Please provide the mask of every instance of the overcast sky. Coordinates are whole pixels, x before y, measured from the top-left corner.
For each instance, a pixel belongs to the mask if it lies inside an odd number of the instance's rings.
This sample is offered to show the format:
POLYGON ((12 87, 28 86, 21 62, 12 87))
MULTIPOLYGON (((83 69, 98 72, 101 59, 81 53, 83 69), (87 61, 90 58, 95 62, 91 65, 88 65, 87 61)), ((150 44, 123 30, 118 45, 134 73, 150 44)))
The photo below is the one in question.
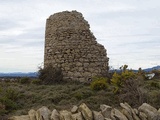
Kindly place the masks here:
POLYGON ((90 24, 91 30, 97 39, 98 42, 104 45, 107 50, 107 54, 110 59, 108 64, 114 68, 119 68, 121 65, 128 64, 129 68, 138 69, 139 67, 146 68, 158 65, 160 65, 160 0, 82 0, 78 1, 74 0, 11 0, 0 0, 0 72, 28 72, 37 71, 39 65, 43 64, 44 52, 44 43, 45 27, 46 19, 52 14, 63 11, 67 10, 69 11, 76 10, 82 13, 84 17, 90 24))

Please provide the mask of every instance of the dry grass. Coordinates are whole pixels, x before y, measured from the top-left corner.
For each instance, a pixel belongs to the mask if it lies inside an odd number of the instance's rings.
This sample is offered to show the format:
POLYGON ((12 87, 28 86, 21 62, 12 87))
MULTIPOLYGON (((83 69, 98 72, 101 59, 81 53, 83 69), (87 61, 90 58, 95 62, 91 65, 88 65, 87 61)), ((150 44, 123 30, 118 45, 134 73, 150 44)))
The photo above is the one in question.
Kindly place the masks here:
MULTIPOLYGON (((80 83, 76 83, 72 82, 56 84, 52 85, 45 85, 25 84, 21 84, 17 82, 7 82, 9 83, 4 82, 0 82, 0 101, 6 95, 5 91, 9 89, 14 91, 17 94, 14 96, 11 95, 14 93, 7 93, 10 95, 10 99, 16 104, 16 106, 15 110, 8 110, 7 116, 8 115, 16 115, 27 114, 28 111, 32 108, 37 109, 44 105, 51 109, 55 108, 58 110, 67 109, 71 109, 73 105, 78 105, 84 102, 92 109, 95 110, 99 110, 99 105, 101 104, 105 104, 116 107, 119 106, 119 94, 115 95, 112 90, 112 89, 111 85, 108 89, 105 90, 97 91, 92 90, 89 85, 80 83), (18 97, 15 99, 14 101, 14 97, 18 97)), ((156 86, 160 85, 160 80, 156 80, 155 82, 159 85, 155 85, 155 83, 151 83, 151 81, 145 81, 145 83, 143 87, 148 94, 147 97, 147 102, 157 108, 159 108, 160 106, 160 102, 158 98, 160 98, 160 89, 156 86)))

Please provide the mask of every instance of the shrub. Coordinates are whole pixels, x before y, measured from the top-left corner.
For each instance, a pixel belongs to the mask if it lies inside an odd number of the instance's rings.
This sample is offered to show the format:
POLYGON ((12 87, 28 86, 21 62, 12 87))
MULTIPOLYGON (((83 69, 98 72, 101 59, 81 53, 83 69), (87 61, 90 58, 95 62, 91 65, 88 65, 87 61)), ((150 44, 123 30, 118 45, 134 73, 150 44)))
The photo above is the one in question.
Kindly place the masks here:
POLYGON ((5 109, 2 109, 1 113, 4 112, 2 113, 6 112, 4 113, 11 112, 13 110, 17 109, 18 108, 18 104, 17 101, 20 96, 20 95, 16 90, 9 88, 7 89, 2 91, 2 93, 0 97, 0 104, 1 108, 3 106, 5 106, 5 109))
POLYGON ((7 89, 5 95, 5 97, 11 100, 16 101, 19 97, 20 95, 16 90, 12 89, 7 89))
POLYGON ((0 102, 5 105, 5 107, 8 113, 9 112, 13 110, 16 110, 18 108, 18 104, 14 101, 6 97, 2 97, 4 98, 0 99, 0 102))
POLYGON ((30 78, 28 77, 24 77, 22 78, 18 81, 22 84, 28 84, 30 82, 30 78))
POLYGON ((38 76, 41 81, 42 79, 42 83, 46 84, 50 84, 57 83, 61 82, 63 78, 62 70, 58 67, 54 67, 51 65, 49 65, 43 68, 39 68, 39 72, 38 70, 39 75, 40 76, 38 76))
POLYGON ((91 86, 90 84, 91 89, 96 90, 105 90, 107 87, 108 89, 107 78, 99 77, 101 78, 97 78, 91 82, 91 86))
POLYGON ((150 86, 156 88, 160 88, 160 87, 159 83, 153 81, 153 82, 150 83, 150 86))
POLYGON ((141 105, 142 103, 147 102, 147 95, 144 89, 141 87, 140 86, 139 82, 135 79, 129 79, 125 80, 125 81, 122 88, 121 88, 119 92, 120 92, 119 94, 119 98, 120 102, 126 102, 130 104, 132 106, 137 107, 141 105))
POLYGON ((122 88, 126 80, 132 79, 136 78, 136 75, 133 71, 125 70, 120 74, 118 74, 115 72, 112 77, 111 82, 115 87, 113 91, 114 93, 118 93, 120 88, 122 88))
POLYGON ((34 81, 33 79, 31 83, 34 84, 39 85, 43 82, 42 81, 38 79, 34 79, 34 81))

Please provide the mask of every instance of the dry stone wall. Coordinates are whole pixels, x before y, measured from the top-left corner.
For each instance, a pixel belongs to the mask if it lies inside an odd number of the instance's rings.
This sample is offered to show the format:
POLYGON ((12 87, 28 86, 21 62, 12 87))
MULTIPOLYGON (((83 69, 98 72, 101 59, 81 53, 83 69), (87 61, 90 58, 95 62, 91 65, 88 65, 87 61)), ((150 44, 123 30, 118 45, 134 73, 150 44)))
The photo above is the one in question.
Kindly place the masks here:
POLYGON ((65 110, 57 111, 56 109, 50 110, 45 106, 42 107, 37 110, 31 109, 28 113, 28 115, 14 116, 9 118, 8 120, 160 120, 160 107, 159 110, 146 103, 143 103, 138 109, 134 108, 133 108, 127 103, 120 103, 121 108, 117 109, 105 104, 100 105, 100 111, 93 111, 84 103, 82 103, 79 107, 77 106, 72 106, 74 107, 70 110, 65 110))
POLYGON ((85 81, 94 76, 101 76, 107 74, 108 70, 108 60, 105 48, 101 44, 97 43, 96 39, 92 33, 91 33, 89 24, 88 23, 84 18, 80 12, 74 11, 68 12, 70 11, 65 11, 63 12, 57 13, 52 15, 48 18, 46 23, 45 40, 45 51, 44 62, 44 66, 51 64, 56 67, 60 67, 63 71, 64 79, 77 80, 82 82, 85 81))

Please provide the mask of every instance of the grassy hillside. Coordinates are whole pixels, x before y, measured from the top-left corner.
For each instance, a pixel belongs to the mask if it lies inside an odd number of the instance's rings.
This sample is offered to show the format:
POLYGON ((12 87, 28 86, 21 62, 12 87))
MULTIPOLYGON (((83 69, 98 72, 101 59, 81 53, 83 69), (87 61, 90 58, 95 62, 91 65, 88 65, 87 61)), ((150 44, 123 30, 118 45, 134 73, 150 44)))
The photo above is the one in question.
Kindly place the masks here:
MULTIPOLYGON (((150 104, 156 108, 160 108, 160 79, 156 77, 155 79, 149 80, 145 80, 141 75, 135 78, 133 74, 127 71, 125 74, 125 72, 120 75, 116 74, 108 81, 107 80, 107 85, 106 89, 96 90, 91 89, 92 85, 88 84, 76 82, 63 82, 57 83, 50 85, 39 84, 38 80, 31 80, 27 81, 27 80, 22 78, 22 80, 13 82, 6 81, 0 82, 0 115, 19 115, 26 114, 31 108, 36 109, 40 108, 42 106, 46 106, 51 109, 55 108, 58 110, 67 109, 71 109, 73 105, 78 105, 84 102, 93 110, 99 110, 99 104, 106 104, 114 107, 118 107, 120 102, 128 102, 132 107, 136 107, 140 105, 144 102, 146 102, 150 104), (121 79, 127 81, 122 84, 119 84, 120 77, 121 79), (134 79, 129 78, 129 76, 133 77, 134 79)), ((102 84, 96 83, 100 88, 102 84)))

